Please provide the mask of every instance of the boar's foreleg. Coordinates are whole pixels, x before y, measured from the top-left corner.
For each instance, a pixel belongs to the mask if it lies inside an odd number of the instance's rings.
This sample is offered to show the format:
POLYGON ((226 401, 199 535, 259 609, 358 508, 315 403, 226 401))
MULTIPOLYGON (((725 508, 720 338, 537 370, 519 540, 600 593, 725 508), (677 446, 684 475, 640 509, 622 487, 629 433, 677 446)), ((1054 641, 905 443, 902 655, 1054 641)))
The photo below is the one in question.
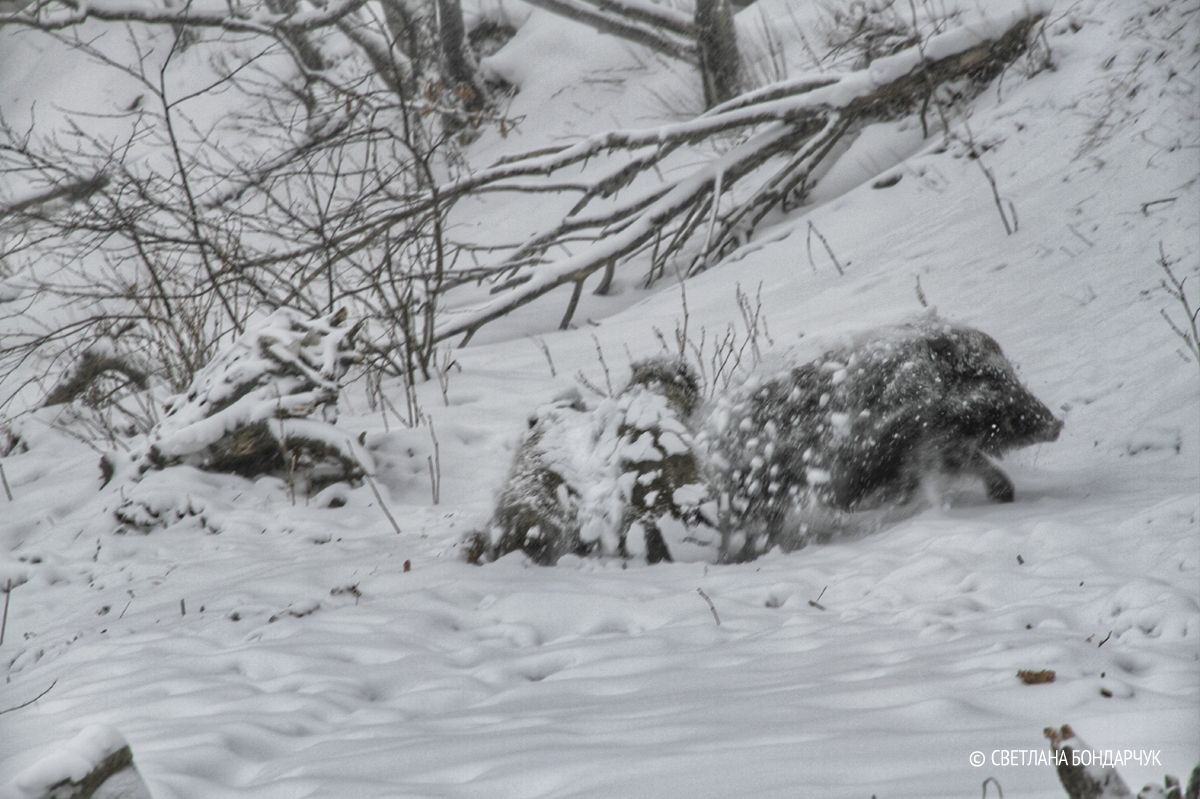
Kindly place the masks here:
POLYGON ((964 473, 978 477, 983 481, 988 497, 997 502, 1013 502, 1015 498, 1014 486, 1009 477, 983 453, 977 447, 969 446, 960 451, 951 466, 964 473))

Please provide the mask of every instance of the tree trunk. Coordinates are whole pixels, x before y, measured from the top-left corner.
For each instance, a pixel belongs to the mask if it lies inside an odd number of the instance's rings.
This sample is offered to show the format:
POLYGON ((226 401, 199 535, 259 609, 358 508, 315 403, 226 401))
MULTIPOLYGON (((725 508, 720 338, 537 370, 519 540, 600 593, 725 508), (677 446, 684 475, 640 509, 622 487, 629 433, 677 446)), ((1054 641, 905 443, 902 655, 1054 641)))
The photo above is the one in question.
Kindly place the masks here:
MULTIPOLYGON (((295 57, 306 70, 319 71, 326 69, 329 65, 324 56, 315 42, 308 33, 299 31, 284 31, 280 37, 290 44, 294 51, 295 57)), ((266 0, 267 9, 275 14, 292 15, 298 11, 298 0, 266 0)))
MULTIPOLYGON (((302 69, 302 87, 298 89, 298 94, 304 104, 311 129, 318 110, 318 102, 312 90, 312 79, 309 73, 322 71, 330 66, 312 35, 301 31, 282 31, 279 38, 287 43, 293 55, 302 69)), ((298 11, 298 0, 266 0, 267 9, 275 14, 292 15, 298 11)))
POLYGON ((461 0, 436 0, 442 72, 446 87, 465 111, 473 113, 482 110, 485 104, 485 93, 478 79, 476 61, 467 46, 461 0))
POLYGON ((395 60, 409 63, 406 72, 406 89, 410 98, 416 97, 419 89, 418 83, 435 71, 437 63, 437 27, 436 12, 431 2, 424 0, 384 0, 382 4, 385 22, 394 52, 399 53, 395 60))
POLYGON ((384 0, 383 9, 393 48, 407 60, 409 68, 405 88, 411 98, 422 97, 439 111, 444 123, 449 130, 456 130, 470 123, 470 117, 485 108, 487 97, 477 74, 477 65, 467 45, 461 0, 384 0), (450 109, 462 109, 463 113, 453 113, 450 109))
POLYGON ((696 0, 695 22, 706 108, 711 108, 736 96, 740 91, 741 61, 730 0, 696 0))

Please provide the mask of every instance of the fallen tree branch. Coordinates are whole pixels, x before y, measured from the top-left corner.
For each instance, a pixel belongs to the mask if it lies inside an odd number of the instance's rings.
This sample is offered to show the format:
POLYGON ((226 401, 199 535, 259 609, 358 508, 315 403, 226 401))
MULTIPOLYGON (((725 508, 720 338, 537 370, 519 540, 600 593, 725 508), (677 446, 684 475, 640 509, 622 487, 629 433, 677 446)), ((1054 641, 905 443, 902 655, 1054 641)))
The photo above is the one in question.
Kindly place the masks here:
POLYGON ((87 391, 103 375, 113 373, 120 375, 140 389, 145 389, 148 384, 148 376, 145 371, 132 363, 126 358, 102 351, 88 350, 81 357, 69 374, 49 393, 42 405, 47 406, 69 403, 87 391))
POLYGON ((468 338, 482 325, 494 320, 568 282, 581 281, 604 265, 604 259, 624 258, 650 242, 664 225, 689 210, 694 210, 709 197, 717 173, 725 173, 739 177, 759 166, 783 145, 790 141, 793 130, 785 125, 776 125, 681 181, 651 204, 617 235, 607 236, 580 254, 540 267, 522 284, 492 301, 450 322, 436 331, 435 338, 441 340, 465 332, 468 338))
POLYGON ((613 262, 626 262, 657 243, 650 267, 651 273, 689 248, 702 226, 708 229, 703 246, 691 254, 689 274, 702 270, 748 237, 772 210, 802 200, 838 145, 848 143, 868 124, 911 114, 939 84, 964 78, 985 86, 1024 50, 1031 30, 1043 16, 1039 9, 987 20, 933 37, 921 45, 875 61, 870 68, 836 78, 811 76, 774 85, 734 99, 690 121, 646 130, 609 131, 569 144, 502 159, 489 168, 439 187, 438 196, 444 201, 502 182, 518 191, 520 178, 535 179, 608 153, 628 154, 621 165, 604 173, 558 223, 534 235, 491 269, 497 277, 507 276, 491 301, 445 313, 435 335, 437 341, 463 334, 467 341, 480 327, 565 284, 578 283, 613 262), (683 145, 731 131, 748 132, 763 126, 748 139, 687 174, 598 213, 584 213, 592 200, 610 197, 683 145), (758 172, 768 161, 788 152, 794 153, 726 214, 710 214, 740 181, 758 172), (552 261, 537 258, 581 231, 595 237, 585 250, 552 261))

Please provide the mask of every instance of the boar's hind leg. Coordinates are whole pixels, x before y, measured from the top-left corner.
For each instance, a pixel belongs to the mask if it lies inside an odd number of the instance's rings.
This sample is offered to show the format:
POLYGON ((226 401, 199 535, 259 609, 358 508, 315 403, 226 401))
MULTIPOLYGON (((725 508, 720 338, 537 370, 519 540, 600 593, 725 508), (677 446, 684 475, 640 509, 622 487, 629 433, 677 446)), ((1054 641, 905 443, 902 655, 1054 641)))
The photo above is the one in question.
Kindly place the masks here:
POLYGON ((977 449, 973 449, 969 454, 967 461, 964 465, 964 470, 974 474, 980 478, 984 483, 988 497, 996 502, 1013 502, 1015 497, 1014 486, 1006 474, 977 449))

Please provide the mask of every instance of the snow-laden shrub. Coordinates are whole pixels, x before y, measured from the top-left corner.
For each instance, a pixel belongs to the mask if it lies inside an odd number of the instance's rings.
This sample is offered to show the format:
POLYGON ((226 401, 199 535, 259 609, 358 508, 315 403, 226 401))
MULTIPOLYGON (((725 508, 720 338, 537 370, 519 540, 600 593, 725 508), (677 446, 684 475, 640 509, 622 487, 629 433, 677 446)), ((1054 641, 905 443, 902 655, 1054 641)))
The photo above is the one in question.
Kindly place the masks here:
MULTIPOLYGON (((310 489, 338 480, 361 478, 368 457, 335 426, 340 383, 350 366, 361 359, 354 344, 359 325, 348 326, 345 310, 318 319, 304 319, 292 311, 280 310, 245 331, 196 374, 188 389, 171 400, 140 454, 133 458, 137 473, 183 464, 209 471, 232 473, 244 476, 277 475, 310 489)), ((101 463, 107 481, 122 466, 112 454, 101 463)))
POLYGON ((529 419, 529 428, 519 448, 488 528, 474 537, 469 556, 471 560, 491 559, 521 548, 538 563, 551 564, 563 555, 583 549, 580 533, 581 492, 589 475, 600 476, 588 456, 594 452, 593 442, 606 434, 602 421, 588 411, 577 391, 572 391, 536 409, 529 419))
POLYGON ((622 416, 618 431, 621 442, 617 454, 623 512, 620 545, 622 553, 652 562, 672 559, 672 550, 678 555, 695 545, 708 550, 716 541, 708 519, 714 518, 715 508, 709 502, 709 492, 688 423, 699 408, 700 390, 695 374, 684 362, 665 357, 636 362, 627 388, 618 402, 622 416))
POLYGON ((565 554, 610 556, 654 562, 676 558, 681 550, 697 546, 712 549, 716 536, 706 521, 712 514, 688 423, 699 402, 696 380, 690 369, 678 361, 658 359, 635 363, 629 384, 618 396, 603 399, 590 409, 574 390, 535 411, 489 525, 470 542, 469 558, 474 561, 492 559, 520 549, 538 564, 552 564, 565 554))

